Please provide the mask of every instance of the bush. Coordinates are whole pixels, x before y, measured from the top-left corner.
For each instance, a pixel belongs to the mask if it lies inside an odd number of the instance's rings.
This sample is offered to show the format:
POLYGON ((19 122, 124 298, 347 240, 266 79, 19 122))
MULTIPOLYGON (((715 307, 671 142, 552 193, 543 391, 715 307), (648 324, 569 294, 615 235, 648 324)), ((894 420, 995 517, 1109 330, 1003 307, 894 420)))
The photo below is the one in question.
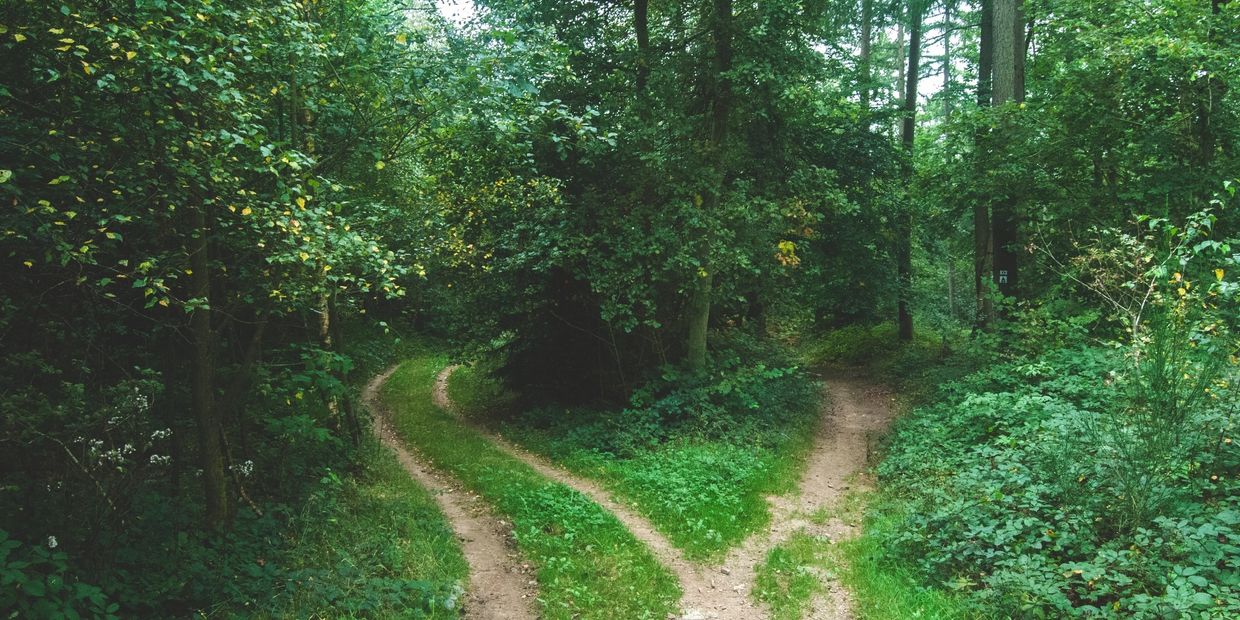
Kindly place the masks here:
MULTIPOLYGON (((1133 415, 1153 381, 1146 365, 1135 371, 1119 351, 1091 348, 1050 353, 1031 362, 1004 363, 944 386, 936 403, 917 409, 896 427, 890 454, 878 471, 897 501, 887 512, 899 515, 895 526, 878 533, 889 552, 916 567, 926 582, 962 591, 989 617, 1236 617, 1240 610, 1240 456, 1227 435, 1234 430, 1237 395, 1221 381, 1211 397, 1193 403, 1174 426, 1150 426, 1151 414, 1133 415), (1133 510, 1138 485, 1144 495, 1139 510, 1133 510)), ((1171 414, 1163 404, 1157 414, 1171 414)))

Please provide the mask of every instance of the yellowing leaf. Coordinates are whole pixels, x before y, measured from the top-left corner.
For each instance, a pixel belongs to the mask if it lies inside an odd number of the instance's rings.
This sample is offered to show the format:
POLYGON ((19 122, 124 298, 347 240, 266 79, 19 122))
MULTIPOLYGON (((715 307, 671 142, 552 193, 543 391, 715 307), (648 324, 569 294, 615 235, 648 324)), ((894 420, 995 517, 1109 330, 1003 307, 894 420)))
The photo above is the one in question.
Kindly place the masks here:
POLYGON ((303 251, 299 253, 299 256, 303 262, 309 260, 310 256, 309 254, 303 251))
POLYGON ((159 305, 164 307, 168 307, 169 303, 168 299, 164 298, 159 300, 159 305))
POLYGON ((248 207, 244 207, 241 211, 242 216, 247 216, 251 214, 252 213, 252 209, 248 207))
POLYGON ((386 166, 385 162, 380 160, 381 161, 376 161, 375 165, 374 165, 376 170, 383 170, 386 166))
POLYGON ((127 50, 126 55, 127 60, 132 60, 137 56, 137 52, 133 51, 128 51, 127 50))
POLYGON ((403 45, 407 43, 407 35, 404 33, 400 33, 395 36, 395 41, 399 44, 403 45))
POLYGON ((34 266, 33 265, 32 261, 26 260, 28 261, 23 261, 23 263, 27 268, 31 268, 34 266))
POLYGON ((306 201, 304 197, 298 197, 295 201, 299 208, 303 209, 304 210, 305 209, 306 201))
POLYGON ((1221 281, 1224 279, 1225 273, 1223 269, 1216 269, 1214 272, 1215 275, 1217 280, 1221 281))
POLYGON ((27 38, 26 36, 20 33, 16 33, 13 35, 16 42, 24 42, 27 38))
POLYGON ((52 28, 48 30, 48 32, 55 35, 60 35, 64 33, 64 30, 59 28, 52 28))

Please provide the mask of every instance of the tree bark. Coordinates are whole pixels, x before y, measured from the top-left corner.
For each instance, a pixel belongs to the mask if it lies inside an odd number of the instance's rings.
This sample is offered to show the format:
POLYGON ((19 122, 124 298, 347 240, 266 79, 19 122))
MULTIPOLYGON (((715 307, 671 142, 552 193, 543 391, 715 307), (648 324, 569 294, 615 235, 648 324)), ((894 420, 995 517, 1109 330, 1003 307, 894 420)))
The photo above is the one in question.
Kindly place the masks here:
POLYGON ((860 55, 861 82, 860 95, 862 106, 869 109, 871 101, 871 95, 872 73, 871 69, 872 59, 873 15, 873 0, 862 0, 860 55))
MULTIPOLYGON (((1023 99, 1023 86, 1018 80, 1018 66, 1023 64, 1023 22, 1021 18, 1021 0, 994 0, 994 51, 992 104, 997 107, 1023 99)), ((1014 196, 998 196, 993 202, 992 212, 994 280, 999 292, 1005 296, 1015 296, 1018 286, 1018 227, 1014 196)), ((1007 130, 1001 126, 990 145, 998 146, 1007 130)))
POLYGON ((191 228, 193 232, 189 248, 191 268, 191 296, 198 304, 191 313, 190 324, 194 348, 192 391, 192 406, 196 421, 200 464, 203 474, 206 525, 213 530, 226 526, 232 515, 231 498, 229 493, 224 455, 221 442, 222 422, 215 401, 215 383, 216 369, 215 360, 216 340, 210 317, 211 282, 209 272, 209 230, 206 208, 200 205, 191 209, 191 228))
POLYGON ((639 104, 644 97, 650 72, 649 42, 649 21, 648 16, 649 0, 635 0, 634 13, 634 27, 638 50, 636 72, 636 88, 639 104))
MULTIPOLYGON (((907 82, 904 96, 901 141, 904 151, 903 178, 907 197, 911 196, 914 173, 913 160, 915 141, 916 115, 920 66, 923 0, 913 0, 909 7, 909 36, 907 82)), ((912 341, 914 329, 910 306, 912 290, 912 217, 910 204, 905 204, 896 217, 896 248, 898 291, 898 326, 899 338, 904 341, 912 341)))
MULTIPOLYGON (((722 201, 726 180, 726 151, 731 103, 731 86, 728 74, 732 66, 732 0, 713 0, 711 29, 714 41, 714 55, 711 76, 711 109, 709 137, 709 149, 713 162, 715 179, 702 201, 708 214, 718 208, 722 201)), ((700 253, 701 271, 693 276, 691 295, 688 307, 689 318, 686 357, 686 365, 689 370, 700 373, 705 367, 713 278, 709 257, 709 240, 703 237, 700 253)), ((709 236, 709 230, 703 230, 704 237, 709 236)))
POLYGON ((944 123, 950 122, 953 111, 951 94, 952 78, 952 57, 951 36, 953 24, 953 14, 957 0, 945 0, 944 4, 943 35, 944 52, 943 57, 943 105, 944 123))
MULTIPOLYGON (((989 283, 993 267, 992 236, 989 202, 979 197, 973 207, 975 308, 974 329, 986 329, 993 315, 993 305, 991 301, 989 283)), ((991 102, 993 70, 993 0, 981 0, 981 17, 978 65, 977 103, 980 108, 989 107, 991 102)), ((983 129, 977 129, 974 136, 975 159, 980 163, 980 156, 986 149, 986 137, 983 129)), ((979 177, 984 173, 979 164, 976 171, 979 177)))

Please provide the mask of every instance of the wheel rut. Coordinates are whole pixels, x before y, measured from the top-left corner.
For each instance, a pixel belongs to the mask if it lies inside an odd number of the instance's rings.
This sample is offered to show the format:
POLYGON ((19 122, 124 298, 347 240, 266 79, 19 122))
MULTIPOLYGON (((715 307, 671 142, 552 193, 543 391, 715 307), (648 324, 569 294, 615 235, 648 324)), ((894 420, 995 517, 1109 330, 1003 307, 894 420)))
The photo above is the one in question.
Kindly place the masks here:
POLYGON ((408 448, 392 429, 389 422, 390 410, 378 395, 382 386, 396 370, 395 366, 372 379, 363 392, 363 401, 375 415, 373 431, 383 444, 394 452, 402 466, 413 479, 429 490, 457 537, 470 570, 469 582, 462 607, 463 617, 470 620, 522 620, 538 618, 536 590, 529 565, 523 561, 512 543, 510 523, 496 517, 482 499, 471 493, 455 478, 431 467, 427 461, 408 448))
MULTIPOLYGON (((815 432, 814 444, 796 491, 785 496, 767 497, 773 519, 765 530, 753 534, 718 563, 703 564, 691 561, 633 507, 614 498, 601 484, 569 472, 483 428, 475 427, 508 454, 521 460, 542 475, 577 490, 616 516, 679 579, 683 592, 680 620, 750 620, 770 617, 769 610, 755 602, 750 595, 758 567, 770 550, 798 531, 839 541, 856 535, 855 526, 833 517, 821 525, 813 523, 808 517, 823 509, 831 511, 850 488, 850 480, 864 469, 869 459, 871 439, 885 431, 895 415, 888 390, 854 377, 833 376, 826 379, 823 415, 815 432)), ((814 601, 808 616, 815 620, 851 620, 853 604, 847 592, 832 575, 822 575, 826 593, 814 601)), ((444 410, 459 416, 460 412, 448 395, 448 381, 458 366, 447 366, 436 378, 433 402, 444 410)))

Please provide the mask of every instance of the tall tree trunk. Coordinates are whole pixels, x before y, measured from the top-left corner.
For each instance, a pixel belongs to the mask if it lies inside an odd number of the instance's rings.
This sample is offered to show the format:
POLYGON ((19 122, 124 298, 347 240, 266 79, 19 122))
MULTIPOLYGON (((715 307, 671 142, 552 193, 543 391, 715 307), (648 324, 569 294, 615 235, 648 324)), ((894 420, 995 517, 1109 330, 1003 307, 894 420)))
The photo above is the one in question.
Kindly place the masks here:
POLYGON ((860 55, 861 82, 860 95, 862 106, 869 109, 871 100, 872 72, 871 68, 872 62, 873 12, 873 0, 862 0, 860 55))
MULTIPOLYGON (((710 213, 717 209, 722 202, 727 177, 726 164, 726 151, 731 102, 731 85, 728 77, 732 64, 732 0, 713 0, 711 28, 715 46, 712 73, 710 133, 709 139, 714 175, 712 186, 703 200, 703 207, 710 213)), ((713 273, 710 265, 708 239, 703 238, 700 257, 701 271, 693 276, 692 290, 688 308, 689 313, 686 364, 689 370, 697 372, 705 368, 707 341, 713 284, 713 273)), ((710 230, 703 230, 703 236, 709 236, 710 230)))
POLYGON ((216 337, 211 322, 211 287, 209 254, 209 227, 205 207, 200 205, 189 210, 193 235, 189 246, 191 269, 191 296, 198 304, 191 313, 190 325, 194 349, 192 392, 192 408, 196 419, 200 466, 203 472, 206 525, 210 528, 217 529, 226 526, 232 515, 231 498, 227 484, 225 457, 222 447, 222 422, 215 401, 215 366, 216 337))
MULTIPOLYGON (((973 206, 974 258, 974 270, 976 309, 974 329, 985 329, 993 316, 993 306, 989 292, 993 265, 993 251, 989 201, 979 197, 973 206)), ((978 66, 977 102, 979 107, 987 107, 991 104, 993 69, 993 0, 981 0, 981 18, 978 66)), ((984 130, 979 128, 974 135, 975 160, 980 164, 981 155, 986 149, 986 136, 984 130)), ((978 164, 976 171, 979 178, 985 173, 978 164)))
MULTIPOLYGON (((1205 78, 1206 82, 1204 90, 1204 94, 1197 120, 1198 126, 1198 150, 1197 163, 1208 171, 1209 166, 1213 163, 1217 146, 1217 139, 1215 135, 1213 115, 1215 107, 1221 104, 1226 92, 1226 83, 1210 73, 1205 78)), ((1222 7, 1230 2, 1230 0, 1211 0, 1211 14, 1216 17, 1221 14, 1222 7)), ((1209 33, 1209 40, 1213 43, 1218 43, 1221 32, 1217 24, 1212 24, 1209 33)))
POLYGON ((634 13, 634 29, 638 48, 636 72, 636 89, 640 106, 643 102, 650 72, 649 37, 649 20, 648 16, 649 0, 635 0, 634 13))
POLYGON ((943 45, 944 49, 942 62, 943 66, 943 107, 944 123, 950 122, 953 111, 951 91, 952 83, 952 55, 951 38, 953 23, 953 14, 957 0, 944 0, 943 35, 943 45))
MULTIPOLYGON (((906 198, 911 196, 914 173, 913 164, 921 48, 923 0, 913 0, 908 8, 909 26, 909 37, 907 82, 904 96, 901 141, 904 151, 903 177, 906 198)), ((912 290, 912 214, 911 201, 907 199, 897 216, 896 231, 896 250, 898 286, 898 330, 900 340, 912 341, 914 329, 910 306, 912 290)))
MULTIPOLYGON (((1022 86, 1018 80, 1018 65, 1023 64, 1023 22, 1021 18, 1021 0, 994 0, 994 53, 992 102, 997 107, 1023 99, 1022 86)), ((1018 252, 1016 204, 1013 196, 999 196, 993 203, 992 213, 994 278, 999 292, 1005 296, 1015 296, 1018 285, 1018 252)), ((1001 126, 997 131, 999 135, 991 142, 992 146, 999 147, 1007 130, 1001 126)))

